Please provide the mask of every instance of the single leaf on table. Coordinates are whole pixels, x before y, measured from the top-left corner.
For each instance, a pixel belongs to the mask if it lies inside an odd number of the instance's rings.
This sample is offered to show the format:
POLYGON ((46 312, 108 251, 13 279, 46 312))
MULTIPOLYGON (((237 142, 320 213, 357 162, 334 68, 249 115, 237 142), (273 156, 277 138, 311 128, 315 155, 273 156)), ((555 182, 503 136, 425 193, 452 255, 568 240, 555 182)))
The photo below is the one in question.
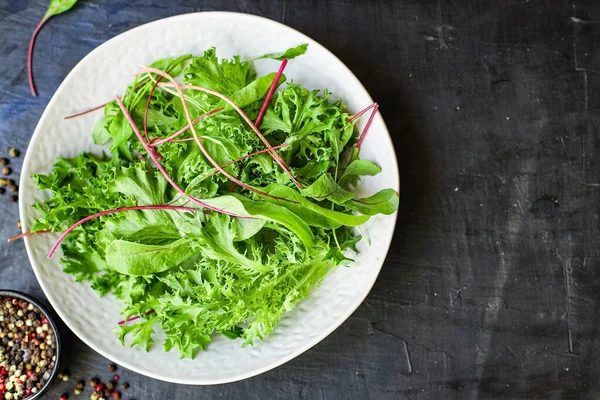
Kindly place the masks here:
POLYGON ((52 16, 60 14, 69 10, 76 4, 77 0, 51 0, 47 11, 44 17, 46 19, 52 16))
POLYGON ((47 20, 52 16, 60 14, 69 10, 76 4, 77 0, 51 0, 46 13, 43 18, 38 24, 34 30, 30 39, 28 54, 28 74, 30 89, 33 96, 37 96, 37 93, 33 79, 32 63, 34 43, 37 35, 47 20))
POLYGON ((355 184, 360 176, 372 176, 376 175, 381 172, 381 168, 377 165, 370 161, 366 160, 357 160, 359 159, 353 161, 347 166, 342 175, 339 182, 341 186, 347 183, 355 184))
POLYGON ((305 43, 295 47, 287 49, 284 53, 268 53, 258 57, 251 59, 250 61, 261 59, 271 59, 281 61, 285 59, 292 59, 299 56, 304 54, 307 50, 308 44, 305 43))
POLYGON ((384 214, 388 215, 393 213, 397 210, 399 203, 399 195, 394 189, 384 189, 369 197, 351 200, 343 204, 346 207, 365 215, 369 215, 384 214))

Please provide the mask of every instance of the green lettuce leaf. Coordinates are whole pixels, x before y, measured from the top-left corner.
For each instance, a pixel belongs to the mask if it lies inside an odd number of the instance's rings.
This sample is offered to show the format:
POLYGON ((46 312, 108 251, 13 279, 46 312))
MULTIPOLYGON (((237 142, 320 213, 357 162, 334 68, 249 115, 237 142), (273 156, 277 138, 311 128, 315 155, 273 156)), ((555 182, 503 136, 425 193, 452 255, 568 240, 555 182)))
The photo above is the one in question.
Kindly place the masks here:
POLYGON ((301 44, 301 45, 288 49, 282 53, 268 53, 253 59, 250 61, 261 59, 272 59, 280 61, 284 59, 292 59, 299 56, 304 54, 307 50, 308 44, 301 44))

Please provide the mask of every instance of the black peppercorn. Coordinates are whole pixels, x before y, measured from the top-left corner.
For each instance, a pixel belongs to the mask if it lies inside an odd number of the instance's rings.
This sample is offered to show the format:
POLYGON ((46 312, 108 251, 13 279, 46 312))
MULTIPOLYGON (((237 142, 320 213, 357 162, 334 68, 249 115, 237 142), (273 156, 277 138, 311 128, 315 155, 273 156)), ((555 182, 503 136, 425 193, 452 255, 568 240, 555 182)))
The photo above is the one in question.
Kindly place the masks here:
POLYGON ((111 372, 115 372, 117 368, 117 366, 116 365, 111 363, 111 364, 108 365, 108 370, 111 372))
POLYGON ((10 201, 13 202, 17 202, 18 200, 18 195, 14 194, 12 194, 9 198, 10 201))

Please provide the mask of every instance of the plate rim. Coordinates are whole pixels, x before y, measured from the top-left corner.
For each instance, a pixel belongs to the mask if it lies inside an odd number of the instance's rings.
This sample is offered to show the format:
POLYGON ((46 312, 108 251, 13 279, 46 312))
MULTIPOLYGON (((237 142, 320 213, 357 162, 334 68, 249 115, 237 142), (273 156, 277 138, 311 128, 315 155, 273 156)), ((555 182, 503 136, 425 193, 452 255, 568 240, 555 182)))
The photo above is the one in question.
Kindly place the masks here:
MULTIPOLYGON (((172 379, 144 370, 133 364, 129 363, 127 359, 115 359, 106 353, 98 346, 84 338, 85 336, 78 328, 67 323, 60 307, 55 307, 55 302, 50 294, 52 288, 41 279, 38 272, 39 266, 32 253, 29 236, 24 238, 25 247, 29 262, 39 284, 55 312, 66 326, 86 345, 104 357, 115 362, 124 367, 135 372, 161 381, 189 385, 212 385, 229 383, 243 380, 256 376, 280 366, 297 357, 318 344, 337 329, 359 308, 371 291, 382 269, 392 243, 393 231, 387 244, 385 254, 377 267, 378 271, 365 293, 358 296, 360 300, 356 305, 349 308, 339 321, 327 329, 303 346, 298 347, 289 354, 261 367, 219 379, 172 379)), ((255 14, 226 11, 202 11, 180 14, 152 21, 139 25, 121 33, 107 40, 86 54, 71 70, 65 77, 52 96, 39 120, 28 144, 28 150, 31 145, 41 134, 43 125, 48 117, 49 111, 57 100, 59 95, 64 89, 64 82, 79 70, 89 57, 100 51, 112 42, 122 39, 123 35, 146 28, 150 25, 174 21, 180 18, 192 18, 196 15, 232 15, 259 20, 277 25, 281 29, 291 31, 300 36, 310 40, 315 47, 319 47, 340 63, 340 67, 344 69, 353 76, 364 91, 368 100, 372 103, 373 99, 363 84, 343 61, 323 45, 309 36, 281 22, 255 14)), ((400 174, 397 155, 392 144, 393 162, 397 172, 398 182, 392 182, 400 195, 400 174)), ((380 119, 384 132, 393 144, 389 131, 380 111, 376 117, 380 119)), ((30 152, 26 151, 22 164, 24 170, 32 156, 30 152)), ((19 195, 19 215, 25 215, 25 207, 24 202, 19 195)), ((26 174, 21 174, 18 185, 25 188, 24 184, 30 177, 26 174)), ((392 225, 395 229, 397 222, 398 210, 385 218, 393 218, 392 225)), ((27 228, 28 222, 23 220, 23 228, 27 228)))

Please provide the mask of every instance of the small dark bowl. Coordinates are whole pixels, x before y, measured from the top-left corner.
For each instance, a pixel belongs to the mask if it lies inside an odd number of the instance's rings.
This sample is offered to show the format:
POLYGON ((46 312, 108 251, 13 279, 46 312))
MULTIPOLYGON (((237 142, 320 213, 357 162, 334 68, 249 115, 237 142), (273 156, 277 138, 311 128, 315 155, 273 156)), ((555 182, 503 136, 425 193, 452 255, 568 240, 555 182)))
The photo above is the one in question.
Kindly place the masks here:
POLYGON ((41 304, 35 299, 24 293, 11 290, 0 290, 0 297, 10 297, 22 299, 29 302, 39 309, 46 318, 52 330, 53 330, 56 343, 56 358, 53 370, 50 372, 50 376, 43 387, 36 393, 25 398, 25 400, 29 400, 40 399, 50 388, 56 379, 60 370, 61 359, 62 355, 62 348, 61 344, 60 333, 52 315, 48 311, 45 306, 41 304))

